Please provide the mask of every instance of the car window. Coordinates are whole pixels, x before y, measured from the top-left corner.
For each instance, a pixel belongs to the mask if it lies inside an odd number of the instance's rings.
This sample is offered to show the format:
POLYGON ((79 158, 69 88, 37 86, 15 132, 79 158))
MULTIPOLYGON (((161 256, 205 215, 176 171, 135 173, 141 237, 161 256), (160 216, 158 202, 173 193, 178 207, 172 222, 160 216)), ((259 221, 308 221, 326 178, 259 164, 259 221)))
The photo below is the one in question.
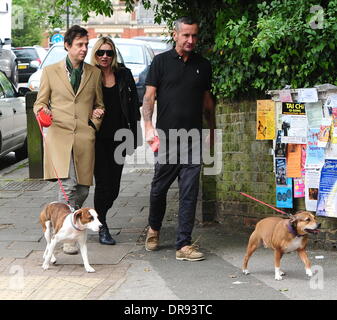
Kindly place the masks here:
POLYGON ((15 49, 13 50, 16 55, 18 59, 22 58, 34 60, 38 58, 38 55, 35 49, 33 48, 24 48, 22 49, 15 49))
POLYGON ((142 47, 138 45, 126 44, 120 44, 116 44, 120 51, 122 56, 125 63, 136 64, 145 64, 145 58, 143 52, 142 47))
MULTIPOLYGON (((40 68, 43 68, 47 66, 58 62, 66 58, 67 52, 63 46, 54 46, 48 51, 47 55, 43 61, 43 62, 40 68)), ((94 45, 89 45, 88 50, 87 57, 86 55, 85 61, 86 63, 90 63, 92 47, 94 45)), ((117 51, 117 56, 118 54, 117 61, 120 63, 124 63, 124 62, 119 51, 117 51)))
POLYGON ((148 41, 149 44, 153 50, 165 50, 170 47, 169 46, 167 43, 163 42, 155 41, 157 42, 153 41, 148 41))
POLYGON ((5 98, 5 94, 0 84, 0 99, 5 98))
POLYGON ((15 97, 15 92, 13 88, 13 87, 10 82, 3 73, 0 73, 0 85, 2 88, 5 94, 6 99, 7 98, 10 98, 15 97))
POLYGON ((151 64, 153 58, 150 52, 151 51, 147 49, 149 48, 145 48, 146 57, 147 57, 148 64, 151 64))
POLYGON ((67 53, 63 47, 61 46, 54 46, 56 47, 52 47, 49 51, 48 54, 44 60, 42 65, 41 68, 43 68, 47 66, 58 62, 62 60, 66 57, 67 53))

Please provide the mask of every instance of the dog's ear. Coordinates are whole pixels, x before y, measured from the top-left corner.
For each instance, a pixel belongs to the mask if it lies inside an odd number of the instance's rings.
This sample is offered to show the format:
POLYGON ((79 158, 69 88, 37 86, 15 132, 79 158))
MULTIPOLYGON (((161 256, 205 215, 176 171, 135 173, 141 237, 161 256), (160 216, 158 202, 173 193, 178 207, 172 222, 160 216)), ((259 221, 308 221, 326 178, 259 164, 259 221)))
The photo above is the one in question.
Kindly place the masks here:
POLYGON ((78 209, 80 210, 76 210, 74 214, 74 221, 73 221, 75 225, 77 220, 77 219, 82 216, 82 209, 78 209))
POLYGON ((295 215, 291 215, 290 218, 290 223, 294 225, 296 225, 298 221, 297 217, 295 215))

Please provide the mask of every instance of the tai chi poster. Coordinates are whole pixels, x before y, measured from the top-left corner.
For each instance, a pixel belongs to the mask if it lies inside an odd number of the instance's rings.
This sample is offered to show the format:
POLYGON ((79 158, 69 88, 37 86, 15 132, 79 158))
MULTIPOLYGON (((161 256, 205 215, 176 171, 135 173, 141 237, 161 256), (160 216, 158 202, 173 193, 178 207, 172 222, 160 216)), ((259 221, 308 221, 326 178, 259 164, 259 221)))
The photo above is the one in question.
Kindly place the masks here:
POLYGON ((275 139, 275 129, 276 131, 275 125, 276 127, 275 120, 275 102, 272 100, 257 100, 257 122, 256 139, 259 140, 271 140, 275 139))
POLYGON ((303 144, 307 144, 307 119, 305 109, 305 105, 302 103, 282 103, 282 134, 281 141, 282 143, 303 144))
POLYGON ((337 217, 337 160, 326 160, 322 169, 321 173, 317 205, 317 212, 316 212, 318 216, 333 217, 337 217))

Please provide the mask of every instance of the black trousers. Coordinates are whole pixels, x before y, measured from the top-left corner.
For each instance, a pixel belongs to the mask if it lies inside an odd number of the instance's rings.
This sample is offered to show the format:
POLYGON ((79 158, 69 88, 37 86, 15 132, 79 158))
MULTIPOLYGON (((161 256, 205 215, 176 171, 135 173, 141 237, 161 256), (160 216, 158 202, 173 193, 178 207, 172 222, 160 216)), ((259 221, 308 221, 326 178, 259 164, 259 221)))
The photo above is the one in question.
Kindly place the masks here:
POLYGON ((106 216, 108 211, 112 206, 119 194, 121 177, 124 164, 117 163, 114 157, 114 153, 120 142, 116 143, 111 139, 96 139, 95 148, 95 162, 94 173, 95 181, 94 204, 95 209, 98 214, 98 218, 103 225, 106 225, 106 216))
POLYGON ((167 193, 171 185, 178 176, 179 194, 179 209, 178 224, 176 242, 176 249, 178 250, 184 246, 191 244, 191 236, 194 225, 198 192, 199 190, 199 179, 201 168, 201 164, 159 164, 158 161, 155 165, 155 172, 151 187, 150 201, 149 224, 152 229, 158 231, 160 230, 166 209, 167 193))

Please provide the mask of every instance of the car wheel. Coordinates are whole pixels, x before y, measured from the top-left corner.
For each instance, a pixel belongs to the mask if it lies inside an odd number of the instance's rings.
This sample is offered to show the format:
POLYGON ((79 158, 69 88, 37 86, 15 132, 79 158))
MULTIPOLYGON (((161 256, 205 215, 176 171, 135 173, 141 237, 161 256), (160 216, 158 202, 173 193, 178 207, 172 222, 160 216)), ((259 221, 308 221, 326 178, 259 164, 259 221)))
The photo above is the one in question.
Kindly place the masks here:
POLYGON ((19 149, 15 151, 15 156, 17 161, 20 161, 27 158, 28 156, 27 142, 27 138, 26 138, 24 143, 22 147, 19 149))

